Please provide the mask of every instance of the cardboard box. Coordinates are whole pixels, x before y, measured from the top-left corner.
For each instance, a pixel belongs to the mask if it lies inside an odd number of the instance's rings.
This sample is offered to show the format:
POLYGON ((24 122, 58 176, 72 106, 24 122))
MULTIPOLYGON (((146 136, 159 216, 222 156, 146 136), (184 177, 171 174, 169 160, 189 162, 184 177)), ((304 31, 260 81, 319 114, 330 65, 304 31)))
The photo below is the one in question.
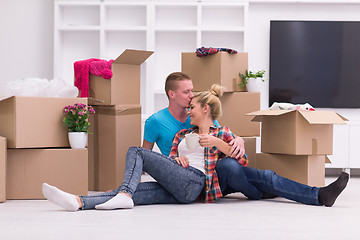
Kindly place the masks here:
POLYGON ((100 76, 97 76, 90 74, 89 85, 89 93, 91 105, 104 105, 127 104, 140 104, 140 65, 154 52, 146 51, 132 50, 126 49, 112 64, 113 77, 110 79, 105 79, 100 76))
POLYGON ((243 82, 239 75, 239 73, 245 74, 246 69, 248 69, 248 53, 244 53, 230 54, 226 52, 219 52, 215 54, 203 57, 197 57, 195 52, 182 53, 182 71, 190 76, 193 82, 194 87, 193 91, 201 91, 208 90, 214 84, 218 84, 225 87, 225 92, 246 91, 246 87, 241 88, 237 85, 243 82))
POLYGON ((256 92, 236 92, 232 93, 226 93, 220 98, 222 105, 223 114, 219 121, 220 124, 224 126, 228 126, 235 135, 242 136, 260 136, 260 123, 252 121, 253 117, 245 115, 248 113, 260 110, 260 93, 256 92))
POLYGON ((247 154, 249 163, 248 162, 248 167, 256 168, 256 137, 242 137, 244 141, 246 154, 247 154))
POLYGON ((331 155, 333 148, 333 124, 345 124, 346 119, 334 112, 330 111, 309 111, 287 110, 264 110, 247 114, 250 116, 254 116, 253 121, 262 123, 261 128, 261 151, 265 153, 274 153, 300 155, 331 155))
POLYGON ((272 154, 258 153, 256 156, 256 168, 263 170, 271 170, 275 172, 281 176, 292 180, 298 182, 311 186, 323 187, 325 184, 325 162, 329 161, 325 155, 296 155, 276 154, 272 154))
POLYGON ((0 137, 0 202, 5 202, 6 200, 6 162, 7 158, 6 153, 7 146, 6 145, 6 138, 2 137, 0 137))
POLYGON ((36 97, 30 97, 14 96, 0 100, 0 136, 7 138, 7 142, 8 148, 38 148, 61 147, 68 147, 69 143, 67 133, 68 132, 67 128, 63 122, 63 108, 68 105, 72 105, 76 103, 80 103, 87 104, 87 98, 70 98, 36 97))
MULTIPOLYGON (((90 114, 89 117, 90 126, 88 132, 89 132, 88 137, 88 190, 93 191, 98 191, 99 187, 98 186, 98 168, 99 170, 98 161, 98 137, 97 133, 98 125, 98 121, 94 121, 98 118, 94 116, 98 116, 96 111, 95 114, 90 114), (96 157, 96 163, 95 160, 95 155, 96 157)), ((94 106, 94 110, 97 111, 96 106, 94 106)))
POLYGON ((55 186, 64 191, 78 195, 88 195, 88 149, 8 149, 7 174, 6 190, 7 194, 7 199, 44 199, 42 192, 42 183, 48 183, 55 186))
POLYGON ((127 152, 130 147, 141 145, 141 105, 115 105, 113 106, 95 106, 94 125, 93 123, 94 131, 93 129, 94 134, 89 134, 89 159, 90 166, 89 169, 89 184, 93 191, 94 190, 105 191, 116 188, 122 184, 123 180, 127 152))

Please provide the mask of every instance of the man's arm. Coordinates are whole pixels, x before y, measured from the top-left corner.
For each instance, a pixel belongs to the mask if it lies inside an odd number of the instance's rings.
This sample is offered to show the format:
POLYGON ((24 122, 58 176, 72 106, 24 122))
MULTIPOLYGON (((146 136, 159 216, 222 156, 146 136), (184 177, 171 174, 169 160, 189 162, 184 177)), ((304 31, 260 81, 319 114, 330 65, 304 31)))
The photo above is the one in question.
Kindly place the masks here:
POLYGON ((154 143, 146 141, 147 140, 143 139, 143 143, 142 147, 146 149, 152 150, 154 146, 154 143))
POLYGON ((232 147, 230 151, 230 156, 233 158, 238 159, 242 157, 245 153, 245 148, 244 141, 241 137, 237 136, 235 136, 235 139, 234 139, 228 144, 232 147))

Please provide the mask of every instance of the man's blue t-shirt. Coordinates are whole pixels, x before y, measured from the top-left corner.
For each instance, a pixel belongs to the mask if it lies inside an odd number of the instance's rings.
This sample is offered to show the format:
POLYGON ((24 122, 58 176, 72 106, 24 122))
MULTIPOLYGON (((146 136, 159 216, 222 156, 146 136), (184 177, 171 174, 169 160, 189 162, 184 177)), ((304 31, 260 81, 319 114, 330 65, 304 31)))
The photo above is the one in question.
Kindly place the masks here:
MULTIPOLYGON (((190 123, 190 119, 189 115, 184 123, 183 123, 173 117, 167 108, 166 108, 152 115, 146 120, 144 130, 144 139, 149 142, 156 143, 160 150, 163 155, 169 156, 173 139, 177 132, 183 129, 187 129, 193 127, 190 123)), ((215 125, 219 126, 218 122, 214 121, 215 125)))
POLYGON ((189 115, 184 123, 174 118, 169 111, 168 108, 166 108, 152 115, 146 120, 145 124, 144 135, 144 139, 149 142, 156 143, 160 150, 163 155, 169 156, 170 151, 172 142, 174 137, 177 132, 183 129, 187 129, 191 127, 189 115))

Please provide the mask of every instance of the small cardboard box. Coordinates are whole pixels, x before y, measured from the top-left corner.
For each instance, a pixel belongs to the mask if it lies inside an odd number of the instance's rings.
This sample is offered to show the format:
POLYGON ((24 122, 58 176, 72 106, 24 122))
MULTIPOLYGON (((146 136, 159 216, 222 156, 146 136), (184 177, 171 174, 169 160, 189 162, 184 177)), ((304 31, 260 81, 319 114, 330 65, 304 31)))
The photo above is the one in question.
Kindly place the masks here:
POLYGON ((89 85, 89 95, 90 97, 89 102, 93 105, 104 105, 127 104, 140 104, 140 65, 154 52, 148 51, 132 50, 126 49, 112 64, 113 77, 110 79, 105 79, 100 76, 97 76, 90 74, 89 85))
POLYGON ((63 122, 63 108, 68 105, 72 105, 76 103, 80 103, 87 104, 87 98, 66 98, 44 97, 32 97, 14 96, 0 100, 0 135, 7 138, 7 148, 38 148, 61 147, 69 147, 69 143, 67 133, 68 132, 67 128, 63 122))
POLYGON ((256 137, 242 137, 244 141, 245 149, 246 153, 248 157, 248 167, 256 168, 256 137))
POLYGON ((281 176, 292 180, 298 182, 311 186, 323 187, 325 183, 325 162, 330 162, 326 155, 297 155, 275 154, 258 153, 256 156, 256 168, 263 170, 271 170, 275 172, 281 176))
POLYGON ((224 126, 228 126, 235 135, 242 136, 260 136, 260 123, 251 121, 253 117, 245 115, 248 113, 260 110, 260 92, 235 92, 233 93, 226 93, 220 98, 222 105, 223 114, 219 121, 220 124, 224 126))
POLYGON ((122 184, 124 175, 126 156, 128 149, 133 146, 141 146, 141 105, 114 105, 112 106, 94 106, 96 112, 92 120, 94 123, 91 130, 94 134, 89 134, 89 185, 91 190, 105 191, 116 188, 122 184))
POLYGON ((88 195, 88 149, 8 149, 7 174, 7 181, 6 185, 7 199, 44 199, 42 192, 42 183, 47 183, 55 186, 66 192, 78 195, 88 195))
POLYGON ((6 200, 6 158, 7 160, 6 151, 7 148, 6 143, 6 138, 2 137, 0 137, 0 202, 5 202, 6 200))
POLYGON ((346 119, 334 112, 330 111, 316 111, 282 110, 264 110, 246 114, 249 116, 254 116, 253 121, 261 122, 261 151, 265 153, 274 153, 300 155, 331 155, 333 150, 333 124, 345 124, 346 119))
POLYGON ((239 73, 245 74, 246 69, 248 69, 248 53, 243 52, 235 54, 230 54, 226 52, 219 52, 212 55, 201 57, 197 57, 196 53, 192 52, 182 53, 182 71, 190 76, 193 82, 194 87, 193 91, 201 91, 208 90, 214 84, 219 84, 225 88, 225 92, 245 91, 246 87, 241 88, 237 85, 243 82, 239 75, 239 73))

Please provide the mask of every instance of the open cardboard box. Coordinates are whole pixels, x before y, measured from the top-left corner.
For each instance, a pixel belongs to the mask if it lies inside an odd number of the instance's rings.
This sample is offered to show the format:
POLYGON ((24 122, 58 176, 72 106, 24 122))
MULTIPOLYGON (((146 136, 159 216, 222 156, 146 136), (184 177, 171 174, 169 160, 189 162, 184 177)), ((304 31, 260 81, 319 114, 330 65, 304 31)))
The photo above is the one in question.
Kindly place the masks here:
POLYGON ((323 187, 325 184, 325 163, 331 163, 326 155, 298 155, 276 154, 256 153, 256 168, 263 170, 271 170, 275 172, 279 175, 297 182, 312 186, 323 187))
POLYGON ((7 137, 7 148, 37 148, 60 147, 69 147, 69 143, 67 133, 68 132, 67 128, 63 122, 63 108, 68 105, 72 105, 76 103, 80 103, 87 104, 87 98, 66 98, 13 96, 0 100, 0 136, 7 137))
POLYGON ((129 148, 133 146, 141 146, 141 105, 114 105, 112 106, 94 106, 96 113, 90 118, 91 125, 89 131, 93 133, 89 135, 89 190, 101 191, 105 191, 116 188, 121 185, 124 176, 126 159, 126 155, 129 148))
POLYGON ((246 69, 248 69, 248 53, 242 52, 235 54, 230 54, 226 52, 219 52, 208 56, 198 57, 195 52, 184 52, 182 55, 182 71, 190 76, 193 82, 194 87, 193 91, 200 91, 209 90, 213 84, 217 84, 223 86, 225 92, 246 91, 246 87, 242 87, 237 86, 242 82, 239 73, 245 74, 246 69))
POLYGON ((8 149, 7 153, 8 159, 7 164, 6 199, 44 199, 42 192, 42 183, 47 183, 55 186, 67 192, 78 195, 88 195, 88 149, 83 149, 52 148, 54 149, 8 149))
POLYGON ((104 105, 127 104, 140 104, 140 65, 149 57, 154 53, 150 51, 143 51, 126 49, 118 58, 113 61, 112 66, 113 77, 110 79, 105 79, 100 76, 97 76, 90 74, 89 83, 89 92, 90 100, 89 98, 90 105, 104 105))
POLYGON ((222 109, 223 113, 219 121, 221 125, 229 127, 234 134, 241 137, 250 136, 260 136, 260 123, 251 121, 253 117, 251 116, 247 116, 246 114, 251 112, 260 110, 260 92, 235 92, 233 93, 226 93, 222 96, 220 98, 222 105, 222 109))
POLYGON ((6 169, 7 151, 6 142, 6 138, 0 136, 0 202, 5 202, 6 200, 6 169))
POLYGON ((291 110, 263 110, 246 114, 249 116, 254 116, 252 121, 261 122, 261 151, 265 153, 274 153, 300 155, 331 155, 333 151, 333 124, 344 124, 347 119, 336 113, 331 111, 313 111, 291 110))

